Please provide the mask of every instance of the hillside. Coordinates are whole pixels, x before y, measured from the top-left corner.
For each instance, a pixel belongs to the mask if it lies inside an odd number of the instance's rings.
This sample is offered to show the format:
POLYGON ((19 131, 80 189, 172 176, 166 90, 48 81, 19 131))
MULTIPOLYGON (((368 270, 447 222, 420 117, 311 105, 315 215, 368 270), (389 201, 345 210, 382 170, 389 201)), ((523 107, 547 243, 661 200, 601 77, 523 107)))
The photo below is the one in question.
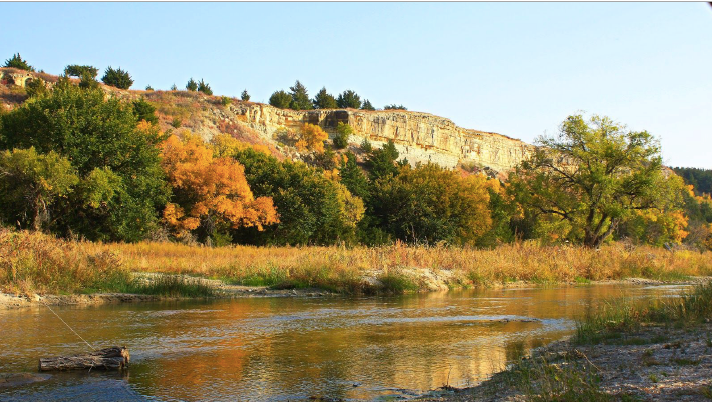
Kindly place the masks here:
MULTIPOLYGON (((459 163, 497 172, 505 172, 513 167, 530 153, 534 146, 500 134, 463 128, 456 125, 449 119, 425 113, 399 110, 370 111, 350 109, 338 109, 299 111, 275 108, 269 105, 232 99, 228 105, 223 105, 221 96, 208 96, 198 92, 121 90, 103 85, 106 92, 123 98, 136 99, 142 96, 157 106, 162 129, 190 130, 208 139, 221 132, 226 132, 246 142, 267 145, 277 155, 298 159, 300 155, 282 147, 275 135, 280 129, 296 129, 304 123, 318 124, 332 136, 339 121, 350 124, 355 130, 349 141, 355 147, 367 138, 375 147, 389 140, 393 140, 401 156, 407 158, 410 164, 432 162, 451 169, 459 163)), ((2 73, 11 76, 16 85, 0 85, 0 94, 4 107, 11 108, 27 99, 22 94, 26 80, 39 74, 19 70, 2 68, 2 73)), ((42 74, 42 78, 49 82, 56 81, 57 77, 42 74)))

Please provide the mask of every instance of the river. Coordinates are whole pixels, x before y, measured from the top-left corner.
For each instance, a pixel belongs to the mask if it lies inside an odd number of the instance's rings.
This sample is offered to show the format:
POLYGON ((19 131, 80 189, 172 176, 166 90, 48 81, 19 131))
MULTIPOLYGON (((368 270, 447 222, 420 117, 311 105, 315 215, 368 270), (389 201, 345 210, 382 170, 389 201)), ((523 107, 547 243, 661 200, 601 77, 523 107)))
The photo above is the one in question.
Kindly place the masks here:
MULTIPOLYGON (((456 387, 475 385, 533 348, 574 333, 574 320, 600 300, 623 296, 631 298, 664 297, 680 293, 682 286, 585 285, 573 286, 452 291, 388 297, 255 298, 105 305, 89 307, 52 307, 75 331, 96 348, 117 345, 127 345, 131 354, 131 367, 124 373, 89 372, 54 374, 50 380, 13 388, 0 388, 0 401, 56 400, 77 401, 155 400, 166 401, 272 401, 307 400, 311 397, 353 400, 378 400, 414 396, 447 384, 456 387)), ((0 373, 36 371, 38 357, 85 352, 90 348, 65 326, 46 306, 0 312, 0 373)))

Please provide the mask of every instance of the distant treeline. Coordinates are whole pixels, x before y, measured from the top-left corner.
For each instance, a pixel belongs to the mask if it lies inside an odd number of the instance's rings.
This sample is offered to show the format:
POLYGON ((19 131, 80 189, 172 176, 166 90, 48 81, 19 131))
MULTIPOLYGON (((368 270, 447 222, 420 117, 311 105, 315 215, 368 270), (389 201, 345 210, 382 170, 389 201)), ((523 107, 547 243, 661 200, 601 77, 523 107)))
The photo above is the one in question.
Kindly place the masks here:
POLYGON ((698 195, 705 194, 712 194, 712 170, 707 169, 675 167, 673 170, 684 179, 685 183, 694 186, 694 190, 698 195))

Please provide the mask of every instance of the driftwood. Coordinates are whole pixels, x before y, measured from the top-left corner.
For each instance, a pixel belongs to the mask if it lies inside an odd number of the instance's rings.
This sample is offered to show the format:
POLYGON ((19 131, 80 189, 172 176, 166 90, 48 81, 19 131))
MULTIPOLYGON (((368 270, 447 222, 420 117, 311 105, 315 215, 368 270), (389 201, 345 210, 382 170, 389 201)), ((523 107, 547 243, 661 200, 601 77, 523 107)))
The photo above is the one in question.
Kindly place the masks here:
POLYGON ((99 350, 89 353, 66 356, 43 358, 39 358, 39 371, 54 371, 77 370, 93 369, 116 370, 121 370, 128 367, 130 358, 128 350, 124 347, 115 347, 117 346, 99 350))

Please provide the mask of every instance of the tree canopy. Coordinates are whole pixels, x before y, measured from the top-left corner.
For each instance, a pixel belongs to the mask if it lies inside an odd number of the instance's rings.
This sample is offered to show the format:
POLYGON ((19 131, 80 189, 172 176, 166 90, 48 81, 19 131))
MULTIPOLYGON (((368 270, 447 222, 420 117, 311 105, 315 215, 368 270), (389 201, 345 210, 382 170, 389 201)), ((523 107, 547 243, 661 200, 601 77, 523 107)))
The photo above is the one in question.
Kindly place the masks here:
POLYGON ((561 124, 559 136, 554 138, 544 137, 538 139, 539 147, 529 160, 522 163, 510 177, 509 190, 525 208, 530 208, 536 213, 554 217, 569 224, 569 239, 580 241, 588 247, 598 247, 610 236, 621 222, 636 211, 663 210, 673 207, 681 202, 681 182, 677 176, 668 174, 663 169, 658 142, 647 131, 633 132, 606 117, 594 116, 587 120, 581 115, 571 115, 561 124))
POLYGON ((361 103, 360 96, 355 92, 351 90, 346 90, 337 97, 337 103, 338 107, 343 108, 349 108, 358 109, 361 107, 361 103))
POLYGON ((6 60, 3 67, 17 68, 18 69, 35 72, 35 69, 27 63, 27 61, 22 59, 19 53, 14 54, 12 58, 6 60))
POLYGON ((113 86, 120 89, 128 89, 133 83, 130 74, 120 68, 113 69, 110 65, 105 71, 102 81, 107 85, 113 86))
POLYGON ((332 95, 328 93, 324 86, 316 95, 312 101, 313 105, 315 109, 334 109, 338 107, 336 100, 332 95))
POLYGON ((273 92, 269 99, 269 105, 279 108, 286 109, 290 107, 292 100, 291 95, 286 92, 282 90, 273 92))

